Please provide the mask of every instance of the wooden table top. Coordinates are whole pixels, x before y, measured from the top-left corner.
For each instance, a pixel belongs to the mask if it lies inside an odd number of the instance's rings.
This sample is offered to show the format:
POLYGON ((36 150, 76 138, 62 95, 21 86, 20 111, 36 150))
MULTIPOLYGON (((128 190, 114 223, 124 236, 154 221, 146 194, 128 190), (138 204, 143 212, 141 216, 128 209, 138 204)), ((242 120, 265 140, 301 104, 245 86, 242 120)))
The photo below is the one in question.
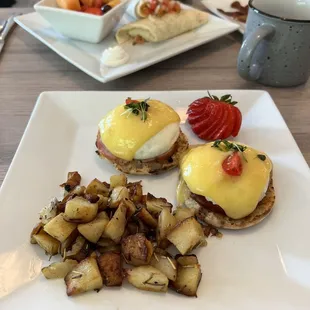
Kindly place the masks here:
MULTIPOLYGON (((310 162, 310 91, 309 82, 305 85, 294 88, 270 88, 242 80, 238 75, 236 67, 236 62, 242 39, 242 35, 236 32, 157 64, 133 74, 105 84, 98 82, 67 62, 40 42, 17 26, 9 37, 0 58, 0 185, 1 185, 24 131, 37 98, 41 92, 46 91, 64 90, 69 91, 114 90, 185 90, 218 89, 261 89, 269 92, 277 105, 302 152, 309 165, 310 162)), ((0 10, 0 18, 5 15, 8 11, 0 10)))

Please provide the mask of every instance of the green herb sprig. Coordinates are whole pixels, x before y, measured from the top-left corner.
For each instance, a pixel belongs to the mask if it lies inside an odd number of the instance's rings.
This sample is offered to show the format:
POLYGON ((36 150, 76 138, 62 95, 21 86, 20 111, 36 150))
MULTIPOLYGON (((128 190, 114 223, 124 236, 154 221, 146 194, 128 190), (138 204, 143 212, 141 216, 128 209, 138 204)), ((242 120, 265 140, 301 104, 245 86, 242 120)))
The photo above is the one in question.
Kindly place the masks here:
POLYGON ((232 151, 236 151, 240 152, 244 160, 247 162, 247 160, 244 155, 243 153, 246 149, 248 147, 232 142, 230 142, 226 140, 217 140, 213 143, 212 147, 218 148, 221 151, 225 152, 232 151))
MULTIPOLYGON (((142 101, 132 100, 133 101, 129 103, 124 106, 124 108, 126 111, 121 115, 126 114, 131 114, 131 113, 138 116, 141 112, 141 119, 144 123, 145 122, 147 118, 147 114, 148 108, 151 106, 146 102, 151 98, 149 98, 142 101)), ((126 99, 129 100, 131 100, 131 98, 126 99)))
POLYGON ((265 161, 266 160, 266 156, 262 154, 258 154, 257 156, 261 161, 265 161))

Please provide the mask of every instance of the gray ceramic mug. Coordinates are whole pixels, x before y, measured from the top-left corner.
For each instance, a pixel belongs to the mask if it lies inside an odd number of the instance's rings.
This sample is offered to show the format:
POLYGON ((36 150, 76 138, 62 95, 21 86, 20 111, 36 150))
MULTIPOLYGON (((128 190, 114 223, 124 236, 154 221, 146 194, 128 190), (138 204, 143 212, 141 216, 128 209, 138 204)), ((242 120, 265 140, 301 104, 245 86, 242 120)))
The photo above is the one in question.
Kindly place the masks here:
POLYGON ((244 37, 244 40, 238 56, 238 71, 240 76, 246 80, 255 81, 265 85, 280 87, 288 87, 302 84, 307 81, 310 74, 310 0, 250 0, 249 5, 249 10, 244 37))

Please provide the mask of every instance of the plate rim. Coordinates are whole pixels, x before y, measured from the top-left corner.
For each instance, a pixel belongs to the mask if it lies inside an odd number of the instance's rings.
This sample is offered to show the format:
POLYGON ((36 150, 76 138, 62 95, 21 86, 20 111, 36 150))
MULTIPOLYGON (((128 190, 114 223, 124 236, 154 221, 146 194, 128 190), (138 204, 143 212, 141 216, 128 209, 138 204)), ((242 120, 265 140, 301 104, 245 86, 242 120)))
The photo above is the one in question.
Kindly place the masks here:
MULTIPOLYGON (((213 18, 218 19, 221 21, 226 23, 226 28, 222 30, 223 34, 206 41, 207 40, 202 39, 189 47, 178 50, 164 57, 153 60, 147 63, 140 67, 136 67, 123 74, 121 73, 111 78, 105 78, 104 76, 98 75, 85 67, 78 62, 72 59, 64 53, 60 51, 56 47, 45 40, 45 38, 38 34, 31 28, 23 22, 25 16, 31 15, 45 19, 37 12, 33 12, 18 16, 15 16, 14 21, 23 29, 65 60, 80 70, 96 80, 102 83, 106 83, 134 73, 166 60, 175 56, 186 52, 197 47, 208 43, 221 37, 229 34, 239 29, 239 25, 228 20, 223 19, 211 14, 213 18)), ((88 55, 85 51, 81 50, 81 53, 88 55)), ((53 29, 51 30, 55 33, 58 33, 53 29)), ((184 6, 191 8, 190 6, 186 5, 184 6)), ((56 42, 61 42, 60 40, 56 40, 56 42)))

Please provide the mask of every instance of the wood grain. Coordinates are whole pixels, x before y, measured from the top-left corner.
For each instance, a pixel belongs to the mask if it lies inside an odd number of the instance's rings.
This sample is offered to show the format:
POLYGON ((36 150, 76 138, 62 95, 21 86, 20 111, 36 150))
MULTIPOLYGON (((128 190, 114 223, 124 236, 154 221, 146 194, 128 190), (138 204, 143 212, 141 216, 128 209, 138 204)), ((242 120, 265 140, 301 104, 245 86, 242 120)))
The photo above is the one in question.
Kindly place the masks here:
MULTIPOLYGON (((64 60, 18 26, 9 37, 3 51, 0 56, 0 186, 14 155, 37 98, 42 91, 57 90, 79 91, 96 90, 164 90, 237 89, 262 89, 267 91, 271 94, 309 165, 310 162, 310 92, 309 83, 299 87, 283 89, 265 87, 261 85, 244 81, 237 75, 236 61, 243 37, 238 33, 226 36, 126 77, 104 84, 99 83, 64 60)), ((0 17, 8 13, 0 10, 0 17)))

